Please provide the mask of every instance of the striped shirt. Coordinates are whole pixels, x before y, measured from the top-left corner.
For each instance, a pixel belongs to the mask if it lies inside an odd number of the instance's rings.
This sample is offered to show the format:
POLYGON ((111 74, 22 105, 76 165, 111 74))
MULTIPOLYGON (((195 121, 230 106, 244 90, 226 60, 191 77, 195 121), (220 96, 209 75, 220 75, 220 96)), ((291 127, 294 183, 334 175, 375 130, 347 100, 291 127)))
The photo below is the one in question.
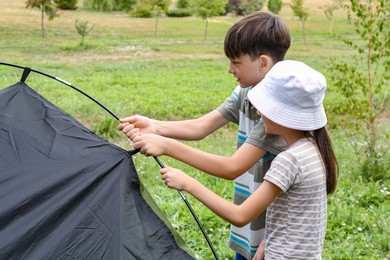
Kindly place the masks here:
MULTIPOLYGON (((233 92, 217 110, 229 121, 238 124, 237 149, 246 142, 267 151, 266 155, 261 158, 251 169, 235 179, 234 184, 234 204, 240 204, 248 198, 260 185, 263 181, 264 176, 276 155, 285 149, 285 142, 281 137, 272 135, 267 135, 260 117, 247 98, 247 94, 250 88, 242 88, 238 85, 233 92)), ((250 223, 241 228, 231 225, 229 244, 231 249, 249 259, 254 256, 260 243, 264 238, 266 213, 263 213, 250 223)))
POLYGON ((321 259, 321 254, 325 236, 327 219, 327 206, 326 173, 319 153, 316 146, 313 141, 305 138, 296 142, 287 150, 279 154, 273 161, 270 169, 263 178, 279 187, 282 191, 272 204, 268 207, 267 211, 265 254, 265 259, 321 259))

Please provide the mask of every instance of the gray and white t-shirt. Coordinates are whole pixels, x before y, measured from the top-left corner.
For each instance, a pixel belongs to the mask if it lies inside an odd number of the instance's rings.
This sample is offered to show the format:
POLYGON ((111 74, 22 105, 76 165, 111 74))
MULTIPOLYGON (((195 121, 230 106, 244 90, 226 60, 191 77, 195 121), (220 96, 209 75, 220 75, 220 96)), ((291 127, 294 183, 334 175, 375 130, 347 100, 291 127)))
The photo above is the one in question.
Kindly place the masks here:
POLYGON ((320 155, 314 141, 304 138, 295 143, 285 151, 279 154, 273 161, 269 170, 263 179, 269 181, 279 187, 282 191, 275 201, 269 206, 267 210, 265 254, 265 259, 321 259, 322 250, 326 231, 327 215, 327 205, 326 172, 320 155))

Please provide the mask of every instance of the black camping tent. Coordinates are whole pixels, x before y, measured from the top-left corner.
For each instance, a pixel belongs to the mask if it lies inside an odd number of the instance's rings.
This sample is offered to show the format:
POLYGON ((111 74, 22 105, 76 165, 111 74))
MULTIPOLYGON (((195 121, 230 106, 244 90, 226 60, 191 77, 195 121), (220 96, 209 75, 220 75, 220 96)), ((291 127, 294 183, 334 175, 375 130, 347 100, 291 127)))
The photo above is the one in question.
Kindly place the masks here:
POLYGON ((45 99, 22 81, 0 91, 0 259, 154 259, 193 259, 182 240, 172 229, 159 211, 140 182, 132 161, 131 154, 98 136, 45 99))

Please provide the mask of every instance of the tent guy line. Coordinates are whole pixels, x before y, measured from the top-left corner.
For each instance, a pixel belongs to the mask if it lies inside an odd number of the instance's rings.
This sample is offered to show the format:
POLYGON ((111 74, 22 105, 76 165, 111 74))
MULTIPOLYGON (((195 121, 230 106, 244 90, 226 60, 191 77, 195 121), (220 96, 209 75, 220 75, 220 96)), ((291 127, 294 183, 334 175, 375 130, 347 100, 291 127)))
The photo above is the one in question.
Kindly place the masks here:
MULTIPOLYGON (((42 71, 23 66, 18 65, 4 62, 0 62, 0 65, 4 65, 18 68, 23 69, 23 73, 20 81, 24 83, 28 76, 29 76, 30 72, 34 72, 45 76, 53 79, 67 86, 72 88, 80 93, 84 95, 93 101, 105 110, 117 120, 121 119, 113 112, 108 108, 100 102, 91 96, 87 93, 70 83, 60 78, 51 75, 42 71)), ((193 216, 206 240, 216 260, 219 260, 219 258, 214 247, 213 246, 206 232, 197 216, 194 211, 192 207, 186 198, 181 190, 178 190, 178 192, 193 216)), ((157 156, 152 156, 162 169, 164 165, 157 156)), ((140 150, 131 150, 127 152, 130 156, 136 154, 140 150)))

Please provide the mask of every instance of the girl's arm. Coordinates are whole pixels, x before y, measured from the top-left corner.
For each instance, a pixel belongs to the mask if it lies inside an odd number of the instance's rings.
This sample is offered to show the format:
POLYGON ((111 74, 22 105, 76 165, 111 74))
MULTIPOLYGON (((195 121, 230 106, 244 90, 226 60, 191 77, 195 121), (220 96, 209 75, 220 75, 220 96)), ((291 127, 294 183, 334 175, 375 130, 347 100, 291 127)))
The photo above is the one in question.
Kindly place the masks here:
POLYGON ((266 151, 248 143, 244 143, 233 155, 229 157, 207 153, 193 148, 173 139, 165 138, 157 135, 147 134, 143 134, 133 138, 133 146, 137 149, 141 149, 141 153, 147 156, 155 156, 166 155, 181 161, 194 167, 204 172, 206 172, 214 176, 230 180, 233 180, 251 168, 266 152, 266 151))
POLYGON ((222 198, 207 188, 198 181, 179 170, 168 166, 160 170, 164 182, 168 187, 180 190, 183 190, 189 193, 201 202, 216 214, 225 220, 236 226, 240 227, 245 225, 253 220, 267 208, 281 192, 280 188, 270 182, 265 180, 255 192, 245 201, 240 205, 236 205, 222 198))

